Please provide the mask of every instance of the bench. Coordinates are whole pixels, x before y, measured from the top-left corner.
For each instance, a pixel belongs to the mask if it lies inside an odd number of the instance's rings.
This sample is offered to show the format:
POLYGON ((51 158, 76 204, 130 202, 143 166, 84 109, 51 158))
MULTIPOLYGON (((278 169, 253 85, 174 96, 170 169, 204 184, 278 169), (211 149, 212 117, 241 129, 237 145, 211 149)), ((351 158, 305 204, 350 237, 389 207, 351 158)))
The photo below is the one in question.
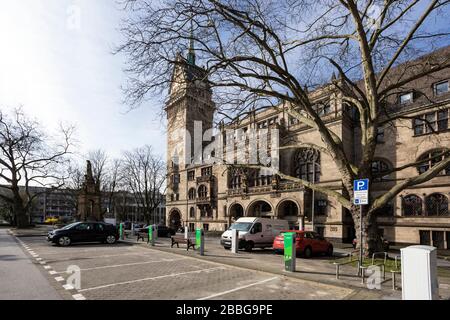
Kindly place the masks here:
POLYGON ((147 244, 149 241, 149 237, 148 232, 138 232, 137 235, 137 243, 141 238, 143 242, 146 238, 147 240, 147 244))
POLYGON ((179 248, 179 244, 186 244, 187 246, 187 250, 188 252, 190 247, 192 247, 195 251, 195 241, 194 241, 191 239, 185 239, 184 236, 171 236, 171 247, 172 249, 175 244, 177 245, 177 248, 179 248))

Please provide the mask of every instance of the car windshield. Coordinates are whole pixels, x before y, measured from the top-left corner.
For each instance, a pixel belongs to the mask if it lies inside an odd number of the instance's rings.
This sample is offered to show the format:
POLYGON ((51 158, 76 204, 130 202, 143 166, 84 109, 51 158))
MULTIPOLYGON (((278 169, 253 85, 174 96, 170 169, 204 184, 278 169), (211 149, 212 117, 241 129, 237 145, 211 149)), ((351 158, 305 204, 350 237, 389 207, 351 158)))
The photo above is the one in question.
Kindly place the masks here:
POLYGON ((67 230, 73 227, 74 226, 78 225, 80 223, 78 222, 74 223, 64 226, 66 227, 60 228, 63 230, 67 230))
POLYGON ((230 226, 229 230, 247 231, 249 231, 252 225, 252 223, 247 223, 241 222, 239 223, 234 223, 230 226))

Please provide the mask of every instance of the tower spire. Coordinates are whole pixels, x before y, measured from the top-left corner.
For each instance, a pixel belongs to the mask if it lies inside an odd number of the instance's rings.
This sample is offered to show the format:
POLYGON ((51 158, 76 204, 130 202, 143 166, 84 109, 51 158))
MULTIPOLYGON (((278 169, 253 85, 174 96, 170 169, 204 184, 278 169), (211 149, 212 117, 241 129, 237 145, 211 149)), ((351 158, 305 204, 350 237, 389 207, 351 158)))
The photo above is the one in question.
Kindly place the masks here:
POLYGON ((191 65, 195 65, 196 56, 195 55, 194 43, 193 28, 193 23, 191 19, 190 41, 188 55, 187 59, 189 64, 191 65))

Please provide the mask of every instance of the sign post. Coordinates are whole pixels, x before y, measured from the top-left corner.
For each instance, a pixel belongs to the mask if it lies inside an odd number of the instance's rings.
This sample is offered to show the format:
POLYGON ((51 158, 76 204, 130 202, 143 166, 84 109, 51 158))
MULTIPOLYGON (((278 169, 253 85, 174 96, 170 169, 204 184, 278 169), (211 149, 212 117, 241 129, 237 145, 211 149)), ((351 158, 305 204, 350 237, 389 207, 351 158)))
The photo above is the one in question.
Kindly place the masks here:
POLYGON ((231 241, 232 241, 231 245, 231 249, 232 253, 238 254, 239 244, 239 231, 237 229, 233 229, 232 232, 232 237, 231 241))
POLYGON ((295 272, 296 270, 296 245, 295 243, 296 233, 290 232, 286 233, 284 233, 284 254, 285 270, 291 272, 295 272))
POLYGON ((360 206, 360 229, 359 260, 359 266, 358 275, 361 275, 363 262, 363 205, 369 204, 369 179, 361 179, 359 180, 354 180, 354 204, 360 206))
POLYGON ((204 233, 202 229, 198 228, 197 230, 196 228, 196 249, 200 249, 200 255, 203 256, 204 254, 204 233))

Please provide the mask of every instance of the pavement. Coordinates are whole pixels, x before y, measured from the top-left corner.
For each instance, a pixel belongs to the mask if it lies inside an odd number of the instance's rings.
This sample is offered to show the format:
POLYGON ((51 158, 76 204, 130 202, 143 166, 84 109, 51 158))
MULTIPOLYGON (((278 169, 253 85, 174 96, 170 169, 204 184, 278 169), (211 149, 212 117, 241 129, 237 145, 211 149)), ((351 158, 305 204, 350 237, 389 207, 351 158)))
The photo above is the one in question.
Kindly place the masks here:
MULTIPOLYGON (((112 300, 116 299, 147 300, 185 300, 219 299, 236 300, 320 300, 343 300, 347 299, 368 300, 394 300, 401 299, 401 290, 392 290, 392 284, 389 273, 380 289, 369 290, 354 273, 356 269, 348 265, 342 267, 340 280, 335 279, 335 267, 332 262, 348 253, 347 248, 337 248, 334 258, 319 256, 308 259, 297 258, 297 272, 291 273, 283 271, 283 256, 274 254, 271 250, 262 250, 256 249, 250 253, 244 251, 234 254, 220 246, 218 238, 207 238, 205 243, 205 256, 200 256, 198 251, 186 250, 185 246, 170 248, 170 238, 159 238, 154 247, 141 241, 137 243, 135 237, 129 238, 114 245, 98 244, 74 244, 69 247, 59 247, 48 243, 42 232, 14 231, 17 240, 9 236, 9 251, 15 250, 15 255, 22 254, 22 262, 34 268, 34 272, 28 271, 33 278, 41 277, 41 281, 33 291, 35 296, 64 299, 87 300, 112 300), (80 275, 80 282, 74 281, 76 274, 80 275)), ((441 299, 450 299, 450 277, 439 277, 441 299)), ((29 287, 28 281, 23 281, 19 273, 9 285, 17 292, 26 291, 29 287)), ((450 268, 447 261, 441 262, 441 267, 450 268)), ((6 263, 0 258, 0 271, 6 263)), ((2 237, 7 236, 3 230, 2 237)), ((396 286, 400 286, 400 278, 396 286)), ((6 292, 7 299, 10 292, 6 292)))
POLYGON ((15 238, 8 234, 6 229, 0 229, 0 300, 60 300, 62 298, 54 288, 50 284, 38 268, 37 264, 26 255, 18 244, 15 238))

